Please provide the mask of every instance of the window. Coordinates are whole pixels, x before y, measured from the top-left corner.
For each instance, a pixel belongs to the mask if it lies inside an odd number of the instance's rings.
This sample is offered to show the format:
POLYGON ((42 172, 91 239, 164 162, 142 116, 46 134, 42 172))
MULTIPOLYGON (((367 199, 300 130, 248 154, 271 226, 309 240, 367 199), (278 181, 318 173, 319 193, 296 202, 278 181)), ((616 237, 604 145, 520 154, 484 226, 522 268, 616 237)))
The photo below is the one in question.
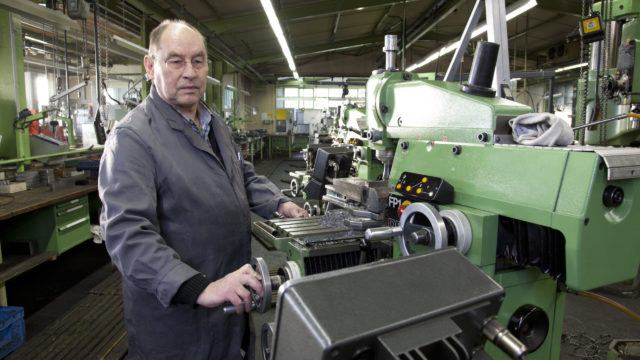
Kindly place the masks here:
POLYGON ((324 109, 328 107, 329 106, 329 102, 327 98, 316 98, 315 103, 318 109, 324 109))
POLYGON ((299 92, 298 89, 299 88, 284 88, 284 97, 290 98, 291 97, 298 97, 299 92))
POLYGON ((230 89, 225 88, 224 90, 223 97, 223 109, 226 110, 231 110, 233 109, 234 97, 234 92, 230 89))
POLYGON ((349 86, 349 93, 346 98, 342 98, 343 88, 338 84, 333 86, 308 86, 304 88, 288 87, 278 87, 276 90, 276 108, 280 109, 284 108, 299 109, 317 109, 322 110, 343 105, 347 101, 364 103, 366 95, 365 87, 361 86, 349 86))
POLYGON ((287 99, 285 99, 284 102, 284 107, 287 108, 298 108, 298 103, 299 105, 298 99, 293 100, 287 99))
POLYGON ((325 87, 319 87, 315 89, 316 95, 316 97, 328 97, 329 91, 329 89, 325 87))
POLYGON ((340 87, 336 87, 338 88, 330 88, 329 91, 329 98, 341 98, 342 96, 342 88, 340 87))

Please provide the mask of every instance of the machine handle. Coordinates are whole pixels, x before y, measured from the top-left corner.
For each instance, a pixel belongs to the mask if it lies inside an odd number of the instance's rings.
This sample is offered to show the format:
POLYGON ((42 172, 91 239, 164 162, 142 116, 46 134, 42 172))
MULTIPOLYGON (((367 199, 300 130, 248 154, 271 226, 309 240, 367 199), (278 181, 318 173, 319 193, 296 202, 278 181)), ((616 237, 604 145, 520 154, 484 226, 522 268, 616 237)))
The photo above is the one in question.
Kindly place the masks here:
POLYGON ((514 335, 506 328, 493 318, 486 320, 482 328, 482 331, 486 338, 488 339, 504 352, 512 359, 523 359, 528 350, 526 346, 514 335))
MULTIPOLYGON (((226 315, 231 315, 236 314, 236 307, 232 305, 228 305, 223 307, 223 313, 226 315)), ((252 311, 256 309, 256 304, 252 300, 251 305, 251 309, 252 311)))
POLYGON ((402 235, 403 231, 402 227, 381 227, 377 228, 370 228, 365 231, 365 240, 373 241, 393 238, 393 237, 397 236, 402 235))

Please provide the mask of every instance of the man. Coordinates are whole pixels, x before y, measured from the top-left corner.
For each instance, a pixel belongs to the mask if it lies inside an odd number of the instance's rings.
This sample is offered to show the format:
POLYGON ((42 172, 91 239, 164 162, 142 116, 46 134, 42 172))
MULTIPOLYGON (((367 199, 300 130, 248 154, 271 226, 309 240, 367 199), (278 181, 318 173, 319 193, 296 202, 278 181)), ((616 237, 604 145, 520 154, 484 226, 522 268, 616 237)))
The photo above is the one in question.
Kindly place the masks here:
POLYGON ((224 315, 220 305, 233 304, 239 314, 250 310, 250 288, 261 294, 259 275, 247 264, 250 260, 250 209, 266 218, 276 211, 286 217, 308 216, 305 211, 280 194, 278 188, 264 177, 256 175, 251 164, 243 161, 220 117, 210 112, 200 100, 205 90, 207 71, 207 53, 202 35, 185 21, 164 21, 151 33, 149 52, 143 61, 146 71, 153 84, 150 95, 113 128, 106 145, 100 166, 99 193, 103 203, 101 222, 110 256, 123 275, 123 300, 128 333, 130 358, 157 359, 239 359, 245 326, 246 315, 224 315))

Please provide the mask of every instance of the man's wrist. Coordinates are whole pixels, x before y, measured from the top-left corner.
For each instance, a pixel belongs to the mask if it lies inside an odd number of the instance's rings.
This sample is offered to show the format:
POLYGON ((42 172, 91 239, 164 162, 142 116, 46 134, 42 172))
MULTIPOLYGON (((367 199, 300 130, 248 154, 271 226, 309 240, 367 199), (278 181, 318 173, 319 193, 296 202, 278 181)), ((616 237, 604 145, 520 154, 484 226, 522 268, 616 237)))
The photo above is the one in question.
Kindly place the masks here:
POLYGON ((197 274, 185 281, 180 287, 173 298, 173 303, 178 304, 185 304, 194 306, 197 304, 197 300, 200 295, 206 288, 211 282, 202 274, 197 274))

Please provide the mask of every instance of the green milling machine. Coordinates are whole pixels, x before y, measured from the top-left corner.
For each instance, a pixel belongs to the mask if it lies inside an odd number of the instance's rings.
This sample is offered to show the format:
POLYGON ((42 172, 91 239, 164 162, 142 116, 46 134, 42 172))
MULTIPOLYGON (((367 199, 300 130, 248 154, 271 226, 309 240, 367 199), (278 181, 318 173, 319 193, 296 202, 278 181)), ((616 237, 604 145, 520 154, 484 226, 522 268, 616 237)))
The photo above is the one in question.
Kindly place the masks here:
POLYGON ((578 83, 578 89, 576 111, 576 124, 582 130, 576 135, 581 143, 594 146, 608 145, 621 147, 640 144, 640 121, 638 117, 640 100, 640 69, 637 65, 640 58, 640 49, 637 45, 640 34, 640 2, 631 0, 612 0, 595 3, 590 14, 584 14, 585 18, 580 22, 584 40, 582 57, 589 60, 589 66, 578 83))
POLYGON ((365 109, 354 104, 346 104, 339 120, 339 126, 336 126, 333 136, 335 141, 338 145, 345 144, 354 146, 354 165, 356 177, 367 180, 379 180, 382 175, 382 165, 375 157, 374 150, 368 145, 368 141, 365 136, 368 129, 366 119, 366 114, 365 109))
MULTIPOLYGON (((351 217, 368 213, 354 207, 341 216, 347 219, 341 224, 329 223, 353 236, 341 244, 327 225, 327 220, 313 217, 312 229, 319 229, 333 252, 340 246, 377 245, 379 256, 361 256, 360 262, 336 265, 340 268, 389 256, 388 245, 391 240, 393 257, 407 256, 452 246, 504 288, 506 294, 496 319, 528 347, 527 359, 559 359, 566 293, 588 290, 634 278, 640 267, 639 217, 640 205, 635 197, 640 196, 640 152, 636 147, 640 130, 632 113, 638 104, 633 84, 640 79, 628 70, 608 69, 613 79, 628 79, 625 92, 619 91, 614 99, 603 101, 619 118, 605 121, 606 132, 591 123, 586 137, 567 147, 526 146, 514 143, 508 120, 531 111, 530 107, 494 95, 491 85, 497 54, 487 63, 487 53, 478 56, 483 44, 477 50, 468 85, 462 85, 395 69, 396 40, 394 35, 384 39, 387 62, 384 70, 376 70, 368 81, 365 114, 367 147, 383 165, 382 181, 376 182, 367 176, 346 181, 358 185, 365 196, 372 192, 384 197, 383 186, 388 192, 384 216, 357 221, 351 217), (380 227, 373 224, 382 219, 388 226, 380 227)), ((297 264, 301 275, 308 275, 303 263, 313 256, 290 232, 307 227, 303 221, 277 220, 260 230, 264 233, 297 264)), ((638 34, 636 20, 639 4, 629 1, 613 1, 613 8, 630 10, 624 16, 614 10, 606 19, 619 22, 620 44, 635 44, 638 34)), ((484 349, 495 359, 506 359, 506 354, 488 342, 484 349)), ((591 69, 589 89, 600 93, 608 89, 595 85, 596 73, 591 69)), ((581 103, 578 99, 576 126, 580 124, 581 103)), ((584 103, 595 107, 593 92, 584 103)), ((333 270, 330 265, 321 271, 333 270)))
MULTIPOLYGON (((634 278, 638 273, 640 262, 639 222, 640 206, 640 153, 637 148, 627 146, 640 136, 636 120, 630 117, 611 124, 604 142, 595 141, 588 133, 587 144, 562 147, 524 146, 513 142, 508 120, 532 110, 527 106, 490 94, 482 96, 483 90, 490 90, 490 80, 471 85, 475 77, 481 81, 487 72, 476 68, 486 56, 478 56, 479 48, 474 59, 469 85, 419 79, 415 73, 399 71, 392 65, 373 74, 367 84, 367 118, 370 144, 385 167, 385 177, 393 191, 389 197, 388 215, 391 227, 368 229, 366 236, 369 240, 395 238, 394 256, 404 256, 454 245, 472 262, 505 288, 506 294, 497 318, 528 347, 527 359, 559 359, 565 299, 567 291, 584 291, 634 278)), ((506 356, 489 343, 485 349, 497 360, 506 356)), ((634 110, 637 95, 630 95, 623 100, 634 110)), ((635 16, 627 22, 635 28, 635 16)))

